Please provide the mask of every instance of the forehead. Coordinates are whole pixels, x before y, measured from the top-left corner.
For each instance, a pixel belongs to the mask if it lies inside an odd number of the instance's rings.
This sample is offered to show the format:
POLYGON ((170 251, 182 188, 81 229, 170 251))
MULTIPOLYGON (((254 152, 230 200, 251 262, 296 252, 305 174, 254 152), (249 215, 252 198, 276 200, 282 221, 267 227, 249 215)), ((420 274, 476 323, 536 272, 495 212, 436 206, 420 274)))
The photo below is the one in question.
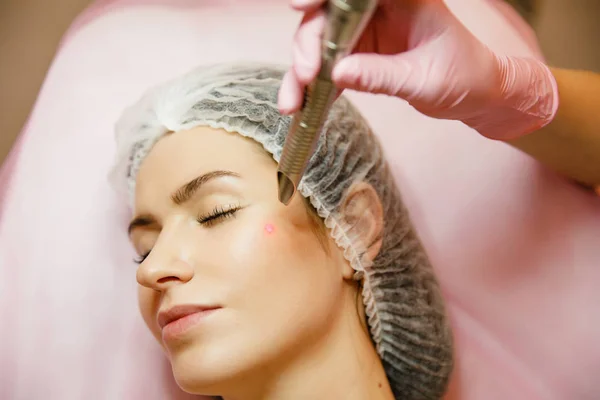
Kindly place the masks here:
POLYGON ((238 134, 208 127, 197 127, 190 130, 168 134, 157 142, 141 165, 137 179, 137 186, 145 186, 157 184, 163 185, 169 183, 176 186, 195 178, 200 174, 219 169, 225 169, 245 175, 251 175, 265 172, 265 167, 269 172, 277 166, 275 162, 259 143, 238 134))

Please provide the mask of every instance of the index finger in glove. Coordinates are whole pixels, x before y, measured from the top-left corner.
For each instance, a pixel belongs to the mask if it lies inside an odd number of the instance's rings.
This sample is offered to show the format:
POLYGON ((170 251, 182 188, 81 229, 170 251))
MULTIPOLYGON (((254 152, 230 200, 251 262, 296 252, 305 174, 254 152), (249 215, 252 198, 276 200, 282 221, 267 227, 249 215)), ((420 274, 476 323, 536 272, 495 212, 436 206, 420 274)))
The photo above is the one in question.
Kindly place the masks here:
POLYGON ((315 78, 320 67, 321 38, 325 23, 325 17, 323 9, 307 13, 304 17, 295 35, 292 47, 292 65, 281 85, 278 97, 279 106, 281 113, 290 114, 297 111, 301 107, 304 88, 315 78))
POLYGON ((321 43, 326 20, 324 9, 319 9, 311 12, 306 13, 294 37, 292 48, 293 67, 296 75, 303 86, 308 85, 316 76, 320 67, 321 43))

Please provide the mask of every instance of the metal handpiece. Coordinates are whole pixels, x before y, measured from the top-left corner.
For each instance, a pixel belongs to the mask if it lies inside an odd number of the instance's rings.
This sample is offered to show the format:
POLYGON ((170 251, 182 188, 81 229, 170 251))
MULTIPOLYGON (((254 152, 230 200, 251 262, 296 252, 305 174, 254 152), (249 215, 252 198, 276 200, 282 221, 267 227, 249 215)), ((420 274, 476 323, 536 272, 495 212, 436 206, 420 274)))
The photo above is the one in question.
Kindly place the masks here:
POLYGON ((322 44, 321 67, 316 79, 306 88, 304 103, 301 110, 294 115, 284 146, 277 173, 279 192, 279 199, 283 204, 288 205, 296 191, 309 161, 313 154, 321 132, 335 98, 337 90, 331 80, 331 73, 336 62, 343 57, 349 54, 362 34, 367 24, 372 16, 377 4, 377 0, 329 0, 327 4, 327 20, 322 44))

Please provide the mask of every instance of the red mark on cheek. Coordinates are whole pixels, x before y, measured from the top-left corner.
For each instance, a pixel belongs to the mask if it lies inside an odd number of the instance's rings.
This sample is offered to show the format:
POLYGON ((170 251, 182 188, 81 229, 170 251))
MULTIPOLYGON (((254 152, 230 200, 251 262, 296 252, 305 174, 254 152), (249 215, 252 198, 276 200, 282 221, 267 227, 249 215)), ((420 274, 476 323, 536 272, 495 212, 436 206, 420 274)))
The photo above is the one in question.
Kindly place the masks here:
POLYGON ((266 224, 264 229, 267 234, 273 234, 275 230, 275 228, 273 224, 267 223, 269 224, 266 224))

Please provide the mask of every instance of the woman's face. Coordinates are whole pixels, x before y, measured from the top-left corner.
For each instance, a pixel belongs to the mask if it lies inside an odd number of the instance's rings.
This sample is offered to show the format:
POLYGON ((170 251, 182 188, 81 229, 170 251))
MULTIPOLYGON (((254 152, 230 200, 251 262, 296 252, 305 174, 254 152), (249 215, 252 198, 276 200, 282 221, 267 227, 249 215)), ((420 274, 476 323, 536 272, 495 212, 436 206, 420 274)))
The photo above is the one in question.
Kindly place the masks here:
POLYGON ((347 264, 333 242, 320 236, 313 217, 309 214, 299 194, 287 207, 279 203, 277 193, 276 164, 259 145, 238 135, 215 129, 202 127, 166 136, 157 143, 141 166, 136 187, 136 215, 130 227, 130 236, 140 256, 150 253, 138 268, 139 304, 147 325, 164 346, 170 358, 176 380, 183 389, 193 393, 216 394, 223 385, 242 379, 253 379, 253 373, 264 368, 276 368, 325 337, 344 310, 341 304, 348 297, 347 264), (188 316, 169 323, 182 315, 188 316))

